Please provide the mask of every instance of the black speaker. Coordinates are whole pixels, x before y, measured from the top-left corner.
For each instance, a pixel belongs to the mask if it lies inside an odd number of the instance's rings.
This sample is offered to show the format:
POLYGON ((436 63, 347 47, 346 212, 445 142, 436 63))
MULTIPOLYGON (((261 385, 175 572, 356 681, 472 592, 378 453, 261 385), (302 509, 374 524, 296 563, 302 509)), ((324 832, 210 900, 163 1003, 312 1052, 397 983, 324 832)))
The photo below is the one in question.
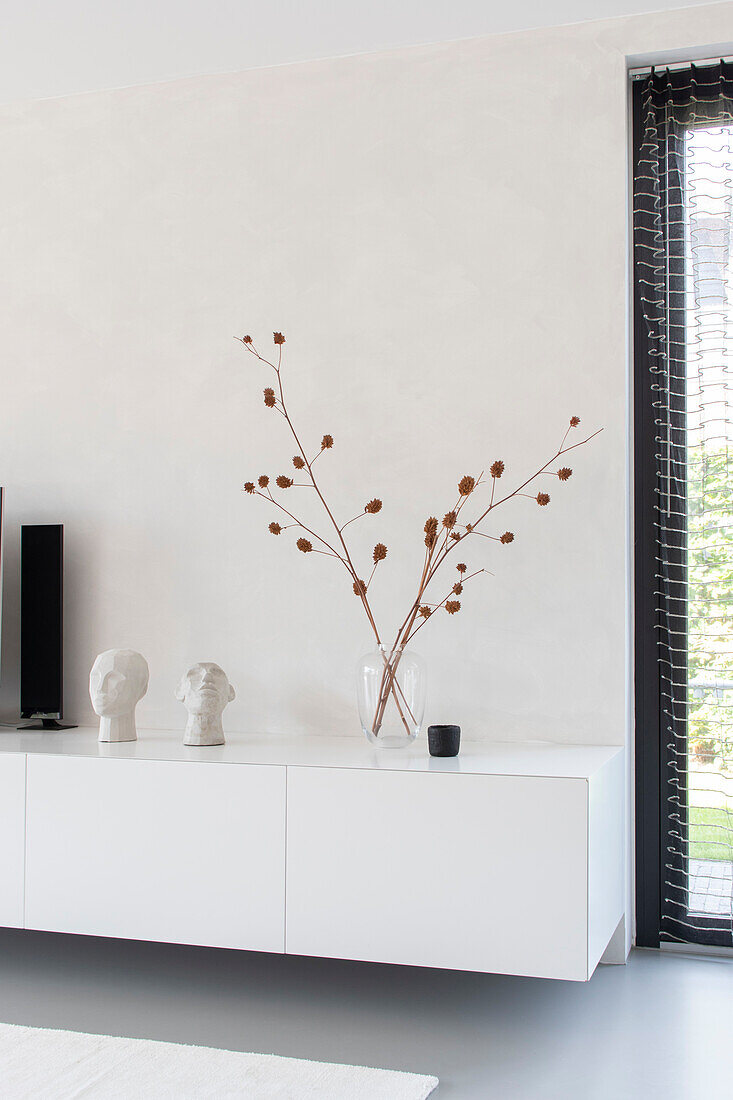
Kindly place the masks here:
POLYGON ((41 721, 23 729, 50 729, 73 728, 59 723, 63 713, 63 525, 22 525, 21 530, 21 571, 20 700, 21 718, 39 717, 41 721))

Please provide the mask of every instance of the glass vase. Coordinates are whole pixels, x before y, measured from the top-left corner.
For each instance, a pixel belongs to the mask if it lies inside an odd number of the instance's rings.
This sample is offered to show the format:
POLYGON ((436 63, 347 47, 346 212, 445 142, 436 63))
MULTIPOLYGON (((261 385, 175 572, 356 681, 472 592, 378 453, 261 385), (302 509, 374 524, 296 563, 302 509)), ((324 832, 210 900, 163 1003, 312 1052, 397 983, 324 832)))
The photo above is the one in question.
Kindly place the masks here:
POLYGON ((426 695, 426 664, 418 654, 402 646, 394 647, 381 645, 360 659, 357 669, 357 702, 363 732, 371 743, 384 747, 403 747, 414 741, 420 731, 424 714, 426 695))

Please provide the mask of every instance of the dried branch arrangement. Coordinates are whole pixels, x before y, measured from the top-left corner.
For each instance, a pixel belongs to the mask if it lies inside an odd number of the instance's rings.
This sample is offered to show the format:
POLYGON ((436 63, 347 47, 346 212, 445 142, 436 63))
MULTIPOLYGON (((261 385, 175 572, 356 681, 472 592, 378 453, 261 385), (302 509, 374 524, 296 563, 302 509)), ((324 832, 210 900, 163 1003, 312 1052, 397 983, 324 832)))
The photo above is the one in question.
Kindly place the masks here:
MULTIPOLYGON (((458 482, 456 499, 441 519, 430 515, 423 526, 424 558, 416 593, 390 647, 385 647, 385 666, 379 700, 372 727, 375 737, 379 733, 388 701, 391 696, 407 729, 411 715, 403 713, 406 703, 395 677, 404 648, 439 610, 453 616, 461 610, 465 585, 487 570, 480 568, 469 573, 465 562, 457 562, 449 591, 436 600, 428 598, 428 590, 447 559, 472 538, 484 538, 506 546, 516 540, 512 530, 497 534, 480 529, 498 508, 515 498, 526 497, 542 508, 550 504, 550 494, 535 484, 539 478, 556 478, 560 484, 570 480, 572 468, 557 464, 563 456, 593 439, 602 429, 574 443, 567 440, 580 424, 580 418, 572 415, 558 449, 537 471, 502 496, 499 485, 505 473, 505 463, 499 458, 477 476, 466 474, 458 482), (474 503, 475 517, 468 523, 465 508, 474 503), (483 488, 487 494, 479 505, 477 492, 483 488)), ((324 435, 316 452, 307 450, 294 426, 286 402, 282 375, 284 334, 273 333, 276 355, 270 360, 260 353, 249 335, 234 338, 263 365, 274 371, 274 385, 263 389, 264 405, 283 418, 295 445, 291 474, 282 473, 272 479, 266 474, 244 484, 244 490, 267 501, 280 512, 280 521, 269 522, 269 533, 278 536, 291 528, 298 536, 294 544, 301 553, 319 553, 334 558, 348 572, 353 592, 360 601, 378 645, 384 645, 369 600, 369 591, 380 563, 388 557, 388 547, 380 541, 374 545, 370 571, 365 575, 356 565, 344 534, 347 527, 361 518, 378 514, 383 506, 379 498, 370 499, 357 514, 341 524, 325 499, 314 470, 318 458, 335 445, 331 434, 324 435), (316 494, 324 514, 326 533, 321 535, 296 516, 293 505, 285 505, 281 496, 294 487, 306 488, 316 494)))

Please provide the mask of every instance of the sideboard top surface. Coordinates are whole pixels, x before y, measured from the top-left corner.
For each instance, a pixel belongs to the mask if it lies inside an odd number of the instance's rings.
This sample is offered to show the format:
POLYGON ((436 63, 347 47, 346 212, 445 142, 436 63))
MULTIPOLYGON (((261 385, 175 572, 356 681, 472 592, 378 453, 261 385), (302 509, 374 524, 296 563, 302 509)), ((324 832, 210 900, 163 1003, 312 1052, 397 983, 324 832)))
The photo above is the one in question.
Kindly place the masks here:
POLYGON ((525 776, 588 779, 623 749, 616 746, 590 746, 541 742, 463 742, 459 757, 442 759, 429 756, 424 737, 405 749, 383 749, 371 746, 359 736, 323 737, 315 735, 292 736, 228 734, 225 746, 195 748, 183 746, 181 731, 138 730, 138 741, 112 744, 98 743, 96 727, 54 732, 16 731, 0 732, 0 753, 117 759, 178 761, 376 770, 525 776))

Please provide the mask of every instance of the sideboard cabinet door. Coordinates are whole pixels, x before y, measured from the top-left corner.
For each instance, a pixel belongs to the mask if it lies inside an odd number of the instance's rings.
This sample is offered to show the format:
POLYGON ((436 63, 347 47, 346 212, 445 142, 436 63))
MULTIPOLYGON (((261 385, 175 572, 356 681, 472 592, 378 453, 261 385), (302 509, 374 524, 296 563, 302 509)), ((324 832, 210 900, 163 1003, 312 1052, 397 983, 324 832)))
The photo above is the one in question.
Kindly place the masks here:
POLYGON ((583 780, 492 775, 421 773, 290 767, 288 773, 288 872, 286 947, 288 953, 456 969, 584 980, 587 976, 587 782, 583 780))
POLYGON ((24 857, 25 827, 25 755, 8 753, 0 755, 0 927, 23 927, 24 857))
POLYGON ((280 952, 284 951, 285 837, 285 769, 281 767, 210 763, 29 756, 28 765, 26 927, 54 931, 280 952))

